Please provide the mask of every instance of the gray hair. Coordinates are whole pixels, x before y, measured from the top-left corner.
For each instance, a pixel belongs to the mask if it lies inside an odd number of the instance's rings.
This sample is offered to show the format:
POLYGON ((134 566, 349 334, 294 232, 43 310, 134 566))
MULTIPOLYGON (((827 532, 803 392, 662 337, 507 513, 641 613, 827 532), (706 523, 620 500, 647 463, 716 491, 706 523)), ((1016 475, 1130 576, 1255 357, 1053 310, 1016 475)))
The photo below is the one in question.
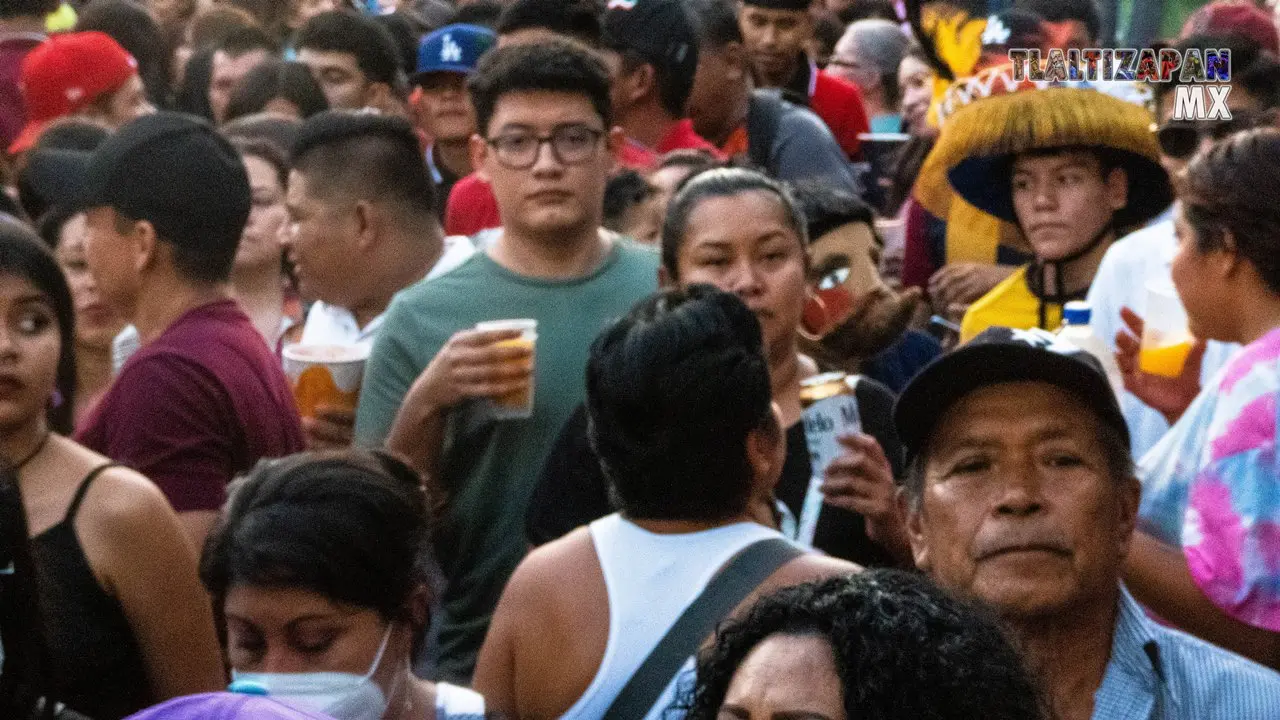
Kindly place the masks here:
POLYGON ((885 19, 863 19, 850 24, 836 46, 836 54, 851 54, 862 62, 871 63, 879 76, 887 107, 896 107, 900 99, 900 91, 897 80, 898 68, 909 47, 911 41, 898 24, 885 19))

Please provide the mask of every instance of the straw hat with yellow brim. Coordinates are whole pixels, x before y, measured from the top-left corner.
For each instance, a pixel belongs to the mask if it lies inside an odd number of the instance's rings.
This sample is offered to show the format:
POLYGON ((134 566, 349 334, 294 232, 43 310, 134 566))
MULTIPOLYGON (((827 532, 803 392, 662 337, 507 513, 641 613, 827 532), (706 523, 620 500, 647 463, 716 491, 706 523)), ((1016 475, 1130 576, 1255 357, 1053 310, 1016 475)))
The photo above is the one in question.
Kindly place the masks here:
POLYGON ((1097 149, 1106 152, 1109 161, 1125 171, 1128 179, 1128 200, 1126 206, 1116 212, 1113 221, 1115 228, 1136 228, 1164 211, 1174 199, 1169 177, 1160 164, 1158 146, 1151 130, 1152 116, 1145 108, 1079 83, 991 97, 959 109, 948 121, 949 144, 935 147, 939 160, 949 166, 947 177, 956 194, 980 210, 1009 223, 1017 222, 1012 200, 1012 173, 1015 156, 1030 151, 1063 148, 1097 149))
POLYGON ((947 262, 977 262, 987 264, 996 261, 998 245, 1003 245, 1028 254, 1031 249, 1016 226, 1004 222, 974 207, 955 194, 947 178, 947 173, 957 153, 962 153, 974 139, 968 131, 961 137, 952 129, 949 119, 961 108, 1000 95, 1037 90, 1037 84, 1025 78, 1015 79, 1011 63, 987 68, 951 83, 932 105, 931 110, 938 122, 941 130, 934 147, 924 160, 912 189, 912 198, 929 214, 946 222, 947 245, 947 262))

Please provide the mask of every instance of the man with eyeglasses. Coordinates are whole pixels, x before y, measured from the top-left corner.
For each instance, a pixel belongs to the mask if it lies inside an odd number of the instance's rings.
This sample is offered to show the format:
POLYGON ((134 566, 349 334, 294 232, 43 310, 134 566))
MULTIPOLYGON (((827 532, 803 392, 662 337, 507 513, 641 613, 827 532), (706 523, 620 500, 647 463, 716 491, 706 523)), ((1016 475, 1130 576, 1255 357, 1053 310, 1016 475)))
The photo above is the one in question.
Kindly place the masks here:
POLYGON ((357 440, 366 445, 383 444, 406 455, 428 478, 433 501, 443 504, 443 530, 435 544, 447 580, 438 665, 442 681, 467 683, 501 589, 525 553, 524 520, 531 492, 560 427, 584 397, 585 366, 590 343, 606 324, 657 288, 657 254, 601 230, 605 184, 624 136, 613 126, 608 72, 595 54, 571 42, 555 40, 499 48, 485 56, 469 83, 480 132, 471 141, 472 163, 494 191, 503 227, 488 247, 451 272, 402 292, 392 303, 366 369, 356 428, 357 440), (478 331, 476 323, 517 318, 537 320, 535 348, 517 343, 520 331, 478 331), (497 419, 490 399, 532 392, 533 412, 525 419, 497 419))
POLYGON ((899 66, 909 46, 909 38, 903 33, 899 24, 878 18, 862 20, 850 24, 836 45, 825 72, 835 77, 857 85, 861 92, 865 110, 870 120, 871 131, 875 133, 892 133, 900 131, 901 117, 899 113, 900 95, 897 75, 899 66))
MULTIPOLYGON (((1181 52, 1191 48, 1231 48, 1233 78, 1227 104, 1233 116, 1229 122, 1185 122, 1172 120, 1176 83, 1156 84, 1158 128, 1155 132, 1160 149, 1160 163, 1174 179, 1195 153, 1236 132, 1273 121, 1269 117, 1280 104, 1280 63, 1243 37, 1190 36, 1173 47, 1181 52)), ((1149 283, 1171 283, 1170 266, 1177 245, 1171 211, 1165 213, 1149 226, 1121 239, 1103 257, 1087 298, 1092 308, 1091 322, 1095 333, 1113 346, 1115 335, 1126 327, 1121 308, 1144 314, 1145 290, 1149 283)), ((1152 378, 1150 384, 1165 390, 1162 401, 1147 395, 1156 408, 1129 391, 1120 400, 1132 438, 1134 456, 1140 458, 1168 431, 1170 417, 1180 413, 1198 392, 1202 381, 1214 375, 1237 349, 1237 345, 1210 342, 1199 365, 1188 363, 1184 378, 1163 382, 1152 378)))

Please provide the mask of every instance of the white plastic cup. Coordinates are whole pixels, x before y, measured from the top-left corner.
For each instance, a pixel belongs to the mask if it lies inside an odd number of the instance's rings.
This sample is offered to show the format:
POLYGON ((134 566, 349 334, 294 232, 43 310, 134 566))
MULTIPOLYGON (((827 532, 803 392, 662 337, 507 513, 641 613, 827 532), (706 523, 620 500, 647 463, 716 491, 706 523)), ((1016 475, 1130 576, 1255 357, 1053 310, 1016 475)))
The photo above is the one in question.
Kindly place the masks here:
POLYGON ((1179 377, 1195 340, 1190 331, 1186 312, 1176 291, 1171 284, 1151 283, 1147 287, 1143 335, 1140 342, 1139 369, 1147 373, 1167 377, 1179 377))
POLYGON ((294 344, 285 347, 282 352, 284 372, 289 379, 300 417, 314 418, 318 408, 324 406, 346 409, 354 412, 357 408, 364 371, 370 349, 368 345, 343 346, 339 345, 315 345, 294 344))
MULTIPOLYGON (((502 396, 490 399, 491 414, 495 419, 504 420, 526 419, 532 416, 535 397, 535 385, 532 372, 527 388, 502 396)), ((518 337, 494 343, 497 347, 512 346, 527 347, 536 359, 537 319, 508 319, 482 322, 475 326, 476 330, 487 332, 519 330, 522 334, 518 337)))

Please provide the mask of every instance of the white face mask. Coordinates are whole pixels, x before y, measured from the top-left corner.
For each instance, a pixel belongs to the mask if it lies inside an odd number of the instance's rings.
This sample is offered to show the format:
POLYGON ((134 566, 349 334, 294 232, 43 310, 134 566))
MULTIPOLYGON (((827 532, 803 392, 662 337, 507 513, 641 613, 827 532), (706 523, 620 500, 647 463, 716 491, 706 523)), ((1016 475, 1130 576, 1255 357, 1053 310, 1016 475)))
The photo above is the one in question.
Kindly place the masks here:
POLYGON ((278 673, 256 673, 232 671, 233 681, 228 689, 233 692, 268 696, 302 709, 326 714, 338 720, 381 720, 388 706, 388 698, 372 678, 380 666, 394 625, 389 625, 373 663, 364 675, 334 672, 278 673))

